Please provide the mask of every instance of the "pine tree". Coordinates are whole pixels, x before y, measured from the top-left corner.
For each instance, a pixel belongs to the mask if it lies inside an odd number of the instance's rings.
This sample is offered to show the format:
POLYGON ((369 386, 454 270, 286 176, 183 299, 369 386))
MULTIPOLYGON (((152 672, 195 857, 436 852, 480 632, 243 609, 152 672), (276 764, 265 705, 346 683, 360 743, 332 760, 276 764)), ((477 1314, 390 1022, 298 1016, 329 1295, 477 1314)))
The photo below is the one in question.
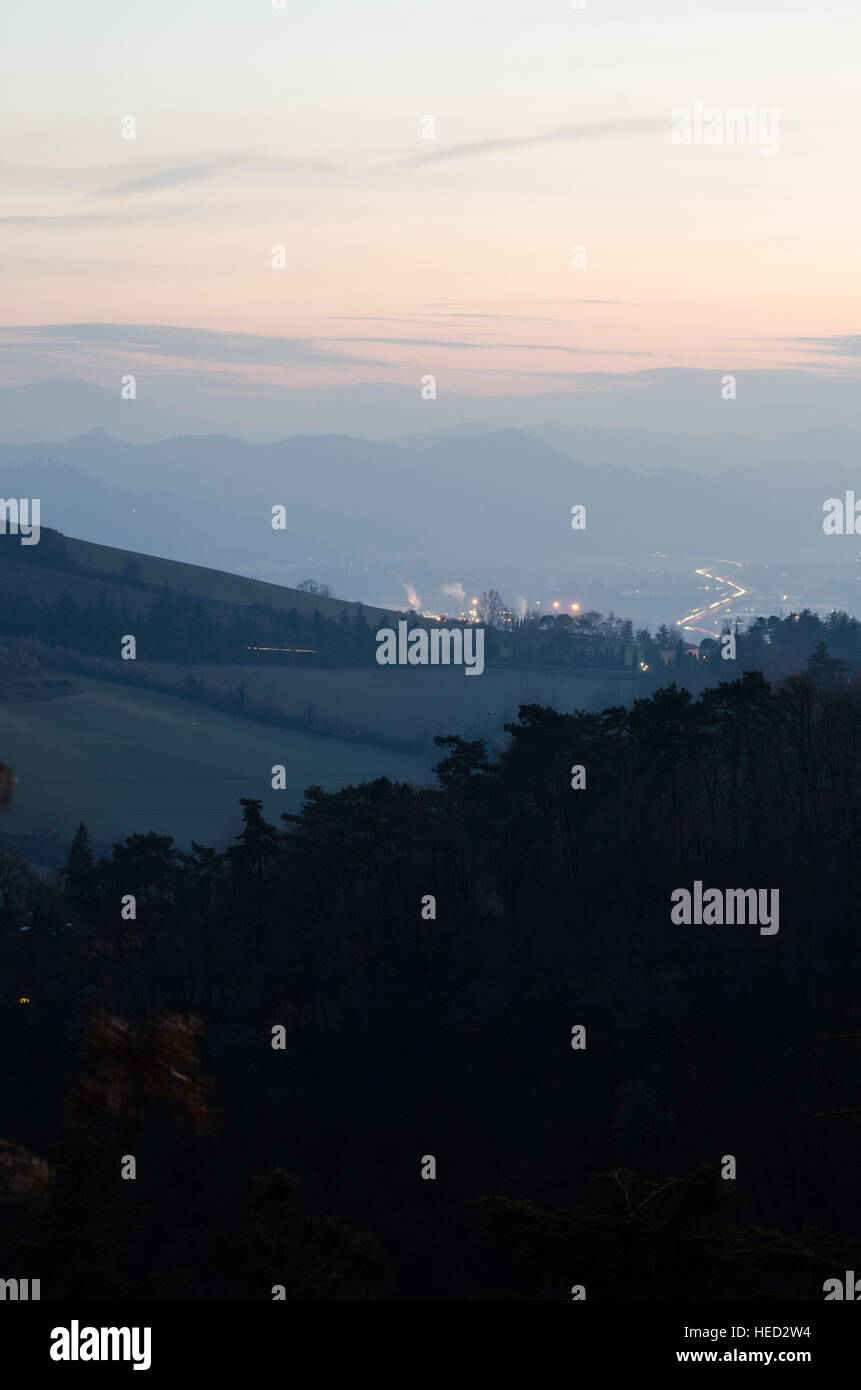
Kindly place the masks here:
POLYGON ((810 656, 807 663, 807 673, 811 678, 828 687, 833 687, 837 684, 838 678, 846 672, 847 668, 846 663, 837 658, 829 657, 825 641, 821 638, 817 643, 814 651, 810 656))
POLYGON ((81 909, 85 908, 91 899, 94 885, 94 858, 89 842, 88 830, 82 821, 78 826, 72 842, 63 872, 66 878, 67 894, 70 901, 75 907, 81 909))

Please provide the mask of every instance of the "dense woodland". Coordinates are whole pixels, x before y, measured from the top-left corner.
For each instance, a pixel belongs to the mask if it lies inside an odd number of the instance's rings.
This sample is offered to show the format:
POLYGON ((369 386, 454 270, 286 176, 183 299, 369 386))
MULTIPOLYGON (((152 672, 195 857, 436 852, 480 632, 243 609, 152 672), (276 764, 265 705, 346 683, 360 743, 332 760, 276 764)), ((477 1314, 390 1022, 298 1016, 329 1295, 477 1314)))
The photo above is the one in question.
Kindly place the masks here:
POLYGON ((15 852, 0 853, 0 963, 6 998, 0 1017, 1 1254, 4 1276, 42 1277, 45 1297, 268 1298, 277 1284, 292 1298, 568 1298, 575 1283, 599 1299, 784 1295, 821 1300, 823 1280, 861 1266, 856 1163, 861 1104, 857 906, 861 861, 861 686, 833 666, 772 684, 754 671, 694 695, 672 684, 626 708, 568 715, 524 706, 503 754, 491 761, 483 744, 441 734, 436 785, 426 789, 380 781, 330 794, 309 787, 301 813, 268 825, 256 800, 243 800, 243 832, 223 853, 197 843, 185 853, 166 835, 133 835, 97 861, 81 826, 59 879, 39 878, 15 852), (753 926, 677 926, 670 921, 670 893, 699 879, 707 886, 780 889, 780 933, 766 938, 753 926), (120 1178, 124 1155, 137 1158, 136 1181, 120 1178), (736 1157, 736 1180, 719 1177, 724 1155, 736 1157), (122 897, 135 895, 137 919, 122 920, 122 897), (574 1026, 586 1027, 586 1049, 571 1047, 574 1026), (573 766, 585 767, 586 787, 572 789, 573 766), (436 1179, 421 1177, 427 1155, 436 1157, 436 1179))

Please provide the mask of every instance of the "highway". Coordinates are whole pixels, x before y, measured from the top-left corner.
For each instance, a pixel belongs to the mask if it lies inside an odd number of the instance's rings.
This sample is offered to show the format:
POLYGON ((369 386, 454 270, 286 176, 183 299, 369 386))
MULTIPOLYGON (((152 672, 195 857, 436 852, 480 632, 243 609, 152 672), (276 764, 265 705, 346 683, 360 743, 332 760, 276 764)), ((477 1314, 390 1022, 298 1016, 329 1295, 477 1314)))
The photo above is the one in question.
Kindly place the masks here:
MULTIPOLYGON (((699 607, 677 620, 676 625, 685 631, 698 632, 713 638, 719 636, 723 619, 729 606, 751 591, 717 573, 710 566, 696 569, 696 574, 728 587, 731 592, 711 603, 699 607), (707 628, 697 625, 701 619, 710 619, 716 626, 707 628)), ((740 566, 741 562, 728 561, 720 563, 722 568, 726 564, 735 564, 740 566)))

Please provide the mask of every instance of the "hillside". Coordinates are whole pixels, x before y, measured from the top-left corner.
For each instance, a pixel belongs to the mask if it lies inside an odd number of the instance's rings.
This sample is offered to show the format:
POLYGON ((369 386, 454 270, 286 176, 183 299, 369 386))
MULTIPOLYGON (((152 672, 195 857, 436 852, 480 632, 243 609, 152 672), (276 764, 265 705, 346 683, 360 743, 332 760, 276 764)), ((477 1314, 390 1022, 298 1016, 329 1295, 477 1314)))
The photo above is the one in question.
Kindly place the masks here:
MULTIPOLYGON (((316 610, 329 619, 338 619, 343 611, 353 615, 360 605, 346 600, 322 598, 297 589, 189 563, 69 537, 43 526, 39 546, 21 547, 16 538, 0 536, 0 563, 4 587, 20 586, 31 593, 53 599, 67 589, 77 601, 90 602, 101 596, 128 602, 132 595, 145 607, 148 600, 144 585, 152 586, 150 601, 164 585, 223 608, 249 608, 259 605, 280 613, 294 609, 301 615, 311 616, 316 610)), ((369 622, 384 618, 383 610, 364 607, 369 622)))
POLYGON ((85 821, 94 840, 110 843, 135 832, 155 831, 173 835, 178 842, 223 843, 238 830, 240 796, 260 799, 271 819, 300 807, 305 788, 318 784, 328 791, 379 777, 425 781, 425 765, 416 757, 251 722, 174 697, 76 676, 73 692, 53 700, 0 704, 0 761, 11 762, 20 781, 10 812, 3 817, 0 831, 18 836, 46 830, 70 839, 79 821, 85 821), (286 769, 286 789, 273 792, 270 782, 272 766, 280 762, 286 769))

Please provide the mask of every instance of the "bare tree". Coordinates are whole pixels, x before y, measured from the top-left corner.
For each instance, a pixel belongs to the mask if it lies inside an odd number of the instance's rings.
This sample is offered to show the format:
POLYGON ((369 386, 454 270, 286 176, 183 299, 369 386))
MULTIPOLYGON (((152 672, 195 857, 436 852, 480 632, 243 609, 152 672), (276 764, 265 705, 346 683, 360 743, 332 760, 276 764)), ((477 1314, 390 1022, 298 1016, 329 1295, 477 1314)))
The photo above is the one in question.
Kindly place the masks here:
POLYGON ((504 603, 500 594, 495 588, 482 593, 479 599, 478 608, 482 620, 487 626, 496 627, 500 625, 501 616, 504 610, 504 603))
POLYGON ((327 598, 335 598, 334 592, 330 585, 311 579, 305 579, 297 585, 298 591, 305 592, 317 596, 327 598))

